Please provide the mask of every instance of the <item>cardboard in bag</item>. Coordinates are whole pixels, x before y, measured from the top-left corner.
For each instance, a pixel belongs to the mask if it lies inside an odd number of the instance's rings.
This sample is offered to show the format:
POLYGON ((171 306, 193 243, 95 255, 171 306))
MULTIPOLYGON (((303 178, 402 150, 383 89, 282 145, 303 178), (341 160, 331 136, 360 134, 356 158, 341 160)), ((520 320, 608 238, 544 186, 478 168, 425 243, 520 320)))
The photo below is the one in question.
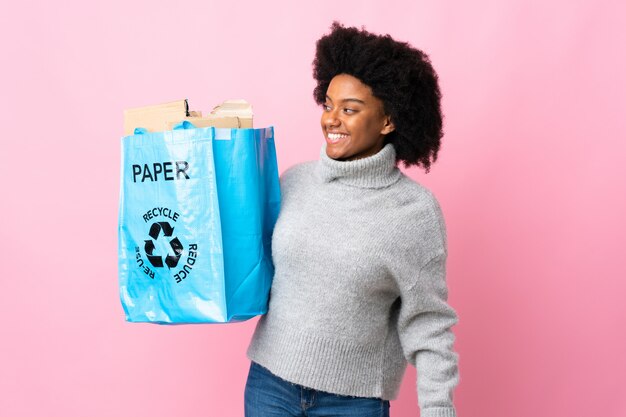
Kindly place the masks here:
POLYGON ((177 124, 185 120, 191 122, 195 127, 249 128, 253 128, 253 118, 252 107, 247 101, 239 99, 233 100, 227 100, 213 109, 209 115, 203 117, 201 111, 190 111, 187 99, 167 103, 124 110, 124 135, 133 135, 136 128, 143 128, 150 132, 158 132, 172 129, 177 124))
POLYGON ((156 132, 166 130, 167 123, 173 121, 179 121, 190 115, 189 114, 187 99, 180 100, 156 105, 146 106, 138 108, 128 109, 124 111, 124 135, 133 135, 135 128, 144 128, 151 132, 156 132))
MULTIPOLYGON (((195 127, 210 127, 210 126, 222 128, 253 128, 253 115, 251 106, 247 101, 239 99, 227 100, 214 108, 208 116, 203 117, 201 116, 197 117, 191 114, 183 120, 190 121, 195 127)), ((167 122, 167 129, 170 131, 177 122, 167 122)))

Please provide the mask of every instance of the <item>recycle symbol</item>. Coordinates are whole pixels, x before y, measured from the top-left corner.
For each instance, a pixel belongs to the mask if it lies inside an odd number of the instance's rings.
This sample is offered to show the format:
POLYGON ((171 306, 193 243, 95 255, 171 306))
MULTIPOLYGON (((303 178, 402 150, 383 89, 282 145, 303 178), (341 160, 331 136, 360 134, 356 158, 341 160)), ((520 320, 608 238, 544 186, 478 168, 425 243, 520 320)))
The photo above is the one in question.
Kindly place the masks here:
POLYGON ((164 239, 166 239, 169 245, 160 245, 161 248, 170 246, 174 254, 173 256, 169 250, 167 250, 168 254, 165 258, 165 263, 170 269, 176 267, 183 251, 183 246, 177 237, 170 240, 167 239, 172 236, 174 228, 167 222, 156 222, 151 225, 149 232, 150 239, 145 240, 145 244, 144 248, 149 262, 155 267, 163 267, 163 256, 154 253, 156 248, 155 241, 157 241, 161 235, 161 231, 164 239))

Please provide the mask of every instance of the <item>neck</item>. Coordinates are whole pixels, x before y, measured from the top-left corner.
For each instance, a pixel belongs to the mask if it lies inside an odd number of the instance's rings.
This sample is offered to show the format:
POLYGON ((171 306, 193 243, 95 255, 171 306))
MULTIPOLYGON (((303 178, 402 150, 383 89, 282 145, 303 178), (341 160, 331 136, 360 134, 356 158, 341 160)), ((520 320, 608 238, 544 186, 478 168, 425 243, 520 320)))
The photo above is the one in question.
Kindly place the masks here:
POLYGON ((324 143, 321 148, 319 161, 317 167, 317 171, 320 178, 323 182, 327 182, 336 181, 343 184, 361 188, 384 188, 396 182, 400 177, 401 173, 396 164, 396 152, 393 144, 388 143, 376 154, 363 158, 351 161, 340 161, 330 158, 326 153, 326 143, 324 143))

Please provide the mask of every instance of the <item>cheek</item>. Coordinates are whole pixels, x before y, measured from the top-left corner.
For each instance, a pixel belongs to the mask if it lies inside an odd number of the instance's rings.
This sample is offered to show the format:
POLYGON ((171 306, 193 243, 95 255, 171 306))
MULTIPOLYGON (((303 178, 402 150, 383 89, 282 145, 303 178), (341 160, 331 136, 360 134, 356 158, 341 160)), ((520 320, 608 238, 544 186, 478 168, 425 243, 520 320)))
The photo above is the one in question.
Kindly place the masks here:
POLYGON ((375 119, 371 117, 354 120, 355 123, 351 126, 351 130, 352 134, 356 137, 359 142, 369 143, 373 143, 378 140, 380 132, 379 127, 375 119))
POLYGON ((372 129, 372 124, 370 118, 364 117, 358 117, 360 118, 355 118, 350 121, 349 127, 354 134, 361 136, 369 136, 369 134, 372 129))
POLYGON ((381 118, 376 116, 373 116, 368 118, 364 125, 364 129, 365 129, 370 133, 377 136, 379 135, 382 128, 382 125, 381 118))

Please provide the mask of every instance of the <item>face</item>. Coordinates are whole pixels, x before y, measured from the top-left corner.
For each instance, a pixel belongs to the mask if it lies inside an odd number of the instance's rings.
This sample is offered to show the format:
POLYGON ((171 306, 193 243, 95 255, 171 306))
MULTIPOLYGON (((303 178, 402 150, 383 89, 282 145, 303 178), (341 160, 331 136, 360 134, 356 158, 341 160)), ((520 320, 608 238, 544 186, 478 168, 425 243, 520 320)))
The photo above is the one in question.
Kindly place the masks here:
POLYGON ((385 135, 393 131, 394 127, 389 116, 385 115, 383 102, 372 94, 371 89, 355 77, 345 74, 339 74, 332 79, 328 88, 321 119, 321 126, 327 143, 326 152, 330 158, 342 161, 350 161, 374 155, 383 148, 385 135))

